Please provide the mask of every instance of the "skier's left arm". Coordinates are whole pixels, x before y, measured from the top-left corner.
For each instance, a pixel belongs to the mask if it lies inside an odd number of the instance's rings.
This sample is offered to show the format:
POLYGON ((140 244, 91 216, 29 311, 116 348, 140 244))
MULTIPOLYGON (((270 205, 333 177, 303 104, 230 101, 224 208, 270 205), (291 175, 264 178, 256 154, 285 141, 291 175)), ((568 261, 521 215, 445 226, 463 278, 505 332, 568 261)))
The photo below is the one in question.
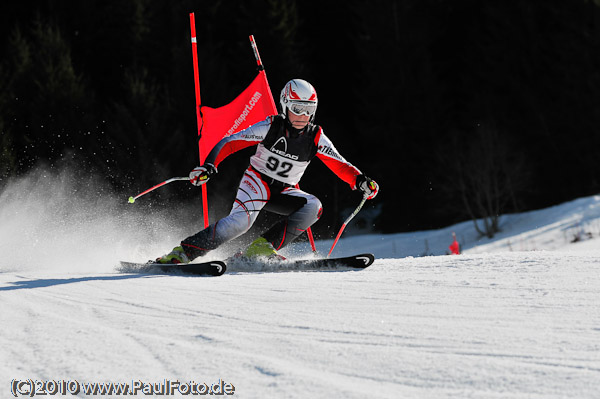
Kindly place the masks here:
POLYGON ((353 191, 357 189, 362 191, 366 194, 368 199, 372 199, 377 195, 379 188, 378 184, 373 180, 366 176, 357 168, 349 162, 340 154, 331 141, 324 133, 321 127, 316 138, 317 148, 317 152, 316 156, 331 170, 342 180, 349 184, 353 191))

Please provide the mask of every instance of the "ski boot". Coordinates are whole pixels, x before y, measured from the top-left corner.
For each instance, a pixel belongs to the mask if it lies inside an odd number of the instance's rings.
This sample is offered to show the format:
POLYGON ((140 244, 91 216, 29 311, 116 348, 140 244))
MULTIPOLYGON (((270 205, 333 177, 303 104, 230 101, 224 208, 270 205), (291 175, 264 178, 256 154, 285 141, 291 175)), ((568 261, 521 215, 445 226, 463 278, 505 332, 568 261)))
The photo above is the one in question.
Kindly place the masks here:
POLYGON ((259 237, 248 246, 243 256, 244 257, 249 259, 264 258, 272 259, 277 260, 286 260, 286 258, 278 254, 274 248, 272 244, 262 237, 259 237))
POLYGON ((163 256, 156 259, 153 263, 160 264, 174 264, 187 263, 191 262, 181 246, 177 246, 169 253, 163 256))

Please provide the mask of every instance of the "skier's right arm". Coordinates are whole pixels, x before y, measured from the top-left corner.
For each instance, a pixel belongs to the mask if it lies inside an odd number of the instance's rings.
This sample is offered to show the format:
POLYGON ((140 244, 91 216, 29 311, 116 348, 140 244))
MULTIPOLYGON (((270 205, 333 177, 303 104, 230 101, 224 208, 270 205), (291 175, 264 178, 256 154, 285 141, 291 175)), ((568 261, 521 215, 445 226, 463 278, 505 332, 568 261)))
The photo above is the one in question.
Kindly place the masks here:
POLYGON ((232 154, 245 148, 259 144, 266 136, 273 121, 274 116, 268 116, 266 119, 230 136, 225 137, 218 142, 206 158, 204 165, 197 167, 190 172, 190 182, 195 185, 199 186, 207 182, 210 177, 216 173, 218 165, 227 157, 232 154))

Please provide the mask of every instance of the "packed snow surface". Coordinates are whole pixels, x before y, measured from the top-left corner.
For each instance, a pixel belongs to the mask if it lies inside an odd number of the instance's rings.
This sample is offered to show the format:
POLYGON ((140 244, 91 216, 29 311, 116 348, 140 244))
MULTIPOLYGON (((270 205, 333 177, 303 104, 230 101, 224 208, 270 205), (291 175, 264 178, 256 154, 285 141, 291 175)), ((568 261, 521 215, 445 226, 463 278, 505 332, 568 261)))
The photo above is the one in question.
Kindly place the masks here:
MULTIPOLYGON (((600 250, 599 245, 600 197, 588 197, 544 210, 502 217, 502 232, 492 240, 477 238, 470 221, 438 231, 347 237, 335 249, 336 256, 372 251, 379 259, 364 271, 260 273, 231 272, 217 278, 123 273, 118 270, 118 260, 143 260, 162 253, 188 233, 185 226, 161 234, 170 215, 145 211, 137 214, 108 196, 85 194, 86 190, 70 186, 68 176, 55 175, 11 182, 0 195, 0 343, 0 397, 11 397, 15 386, 26 391, 27 385, 18 381, 98 383, 150 384, 187 383, 224 389, 239 398, 599 398, 600 388, 600 250), (463 246, 463 255, 444 256, 454 231, 463 246)), ((294 256, 307 256, 304 243, 288 251, 294 256)), ((331 240, 319 243, 319 252, 327 253, 331 240)), ((80 390, 79 397, 93 396, 80 390)))

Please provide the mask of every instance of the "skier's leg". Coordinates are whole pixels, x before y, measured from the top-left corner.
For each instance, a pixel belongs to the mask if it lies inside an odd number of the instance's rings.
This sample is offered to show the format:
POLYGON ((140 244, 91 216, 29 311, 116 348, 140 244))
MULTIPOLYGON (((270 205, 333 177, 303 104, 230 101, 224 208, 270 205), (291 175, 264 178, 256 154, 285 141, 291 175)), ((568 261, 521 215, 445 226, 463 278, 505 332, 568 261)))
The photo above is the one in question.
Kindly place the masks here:
POLYGON ((235 201, 229 215, 213 224, 206 229, 198 233, 183 240, 181 244, 186 254, 191 260, 208 252, 248 231, 255 221, 259 213, 270 198, 270 193, 269 186, 261 179, 259 174, 249 168, 244 174, 239 186, 235 201))
POLYGON ((291 187, 286 189, 269 203, 265 209, 271 211, 282 214, 288 214, 289 216, 276 224, 262 236, 271 243, 277 251, 292 242, 321 217, 322 211, 322 205, 319 199, 313 195, 296 188, 291 187))

